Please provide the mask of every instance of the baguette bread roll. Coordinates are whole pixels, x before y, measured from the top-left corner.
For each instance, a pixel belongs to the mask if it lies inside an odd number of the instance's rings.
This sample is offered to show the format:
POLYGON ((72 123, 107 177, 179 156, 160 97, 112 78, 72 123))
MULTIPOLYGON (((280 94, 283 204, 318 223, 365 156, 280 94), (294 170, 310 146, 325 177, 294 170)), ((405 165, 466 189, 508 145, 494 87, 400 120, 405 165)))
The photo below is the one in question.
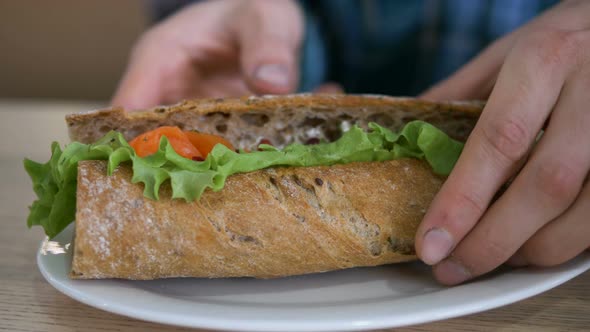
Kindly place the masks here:
MULTIPOLYGON (((119 278, 139 280, 174 277, 246 277, 269 278, 327 271, 362 266, 371 266, 415 260, 414 235, 425 211, 445 179, 434 174, 427 163, 412 158, 383 162, 355 163, 330 166, 274 168, 230 176, 220 192, 206 191, 199 201, 172 200, 169 185, 163 184, 158 201, 144 198, 142 185, 131 183, 132 171, 128 164, 118 167, 112 176, 106 176, 106 161, 83 161, 79 163, 75 236, 71 276, 78 279, 119 278)), ((187 101, 174 106, 132 113, 117 108, 67 116, 71 138, 85 142, 94 141, 112 129, 119 130, 129 139, 142 132, 163 125, 174 125, 224 136, 238 146, 248 148, 256 145, 259 137, 270 139, 274 145, 284 145, 319 137, 331 140, 337 138, 342 120, 363 126, 372 121, 396 130, 412 119, 428 120, 455 138, 465 139, 478 118, 483 103, 434 103, 408 99, 373 96, 339 96, 296 95, 292 96, 221 100, 187 101), (263 120, 250 122, 254 118, 263 120)))
POLYGON ((158 201, 143 198, 142 187, 131 183, 130 167, 119 167, 112 176, 106 176, 106 161, 82 161, 79 166, 74 254, 71 274, 73 278, 104 278, 149 279, 172 277, 251 277, 268 278, 414 260, 414 234, 425 210, 442 183, 442 179, 434 175, 426 163, 411 158, 391 161, 316 167, 276 168, 231 176, 222 191, 205 193, 199 201, 188 203, 182 200, 171 200, 169 187, 164 188, 158 201))

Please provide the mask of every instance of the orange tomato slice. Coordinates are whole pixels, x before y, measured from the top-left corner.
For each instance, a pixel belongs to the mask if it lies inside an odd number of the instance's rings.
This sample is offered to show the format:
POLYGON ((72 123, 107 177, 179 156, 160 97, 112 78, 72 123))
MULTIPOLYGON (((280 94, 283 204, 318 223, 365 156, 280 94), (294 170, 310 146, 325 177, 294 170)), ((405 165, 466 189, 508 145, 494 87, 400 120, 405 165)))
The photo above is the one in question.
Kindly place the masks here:
POLYGON ((143 157, 148 156, 157 152, 159 148, 160 140, 162 136, 166 136, 175 152, 188 159, 199 160, 203 159, 203 155, 191 142, 185 133, 179 127, 163 126, 140 135, 135 138, 129 143, 139 157, 143 157))
POLYGON ((186 131, 185 133, 187 137, 193 145, 195 147, 202 153, 205 158, 217 144, 223 144, 231 150, 235 150, 233 146, 230 142, 223 138, 219 136, 211 134, 200 133, 195 131, 186 131))

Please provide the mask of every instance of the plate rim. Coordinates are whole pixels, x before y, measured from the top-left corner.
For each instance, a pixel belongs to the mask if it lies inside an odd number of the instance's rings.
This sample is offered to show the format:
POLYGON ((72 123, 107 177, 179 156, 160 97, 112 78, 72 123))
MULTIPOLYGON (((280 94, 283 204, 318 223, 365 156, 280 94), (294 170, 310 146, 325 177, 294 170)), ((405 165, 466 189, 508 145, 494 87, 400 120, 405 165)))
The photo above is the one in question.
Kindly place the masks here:
MULTIPOLYGON (((54 275, 48 268, 48 257, 53 255, 43 255, 39 248, 36 259, 38 267, 42 275, 52 286, 65 295, 89 306, 115 314, 146 321, 174 326, 231 331, 330 331, 356 331, 391 328, 420 324, 472 314, 500 307, 534 296, 560 285, 590 269, 590 252, 583 253, 573 260, 557 267, 540 269, 532 269, 528 268, 511 270, 500 277, 516 273, 529 274, 533 277, 546 276, 542 281, 529 287, 500 295, 486 301, 482 299, 471 299, 462 303, 449 306, 443 311, 435 311, 431 305, 425 312, 409 314, 401 318, 397 315, 371 316, 372 319, 325 320, 319 321, 315 320, 307 321, 301 319, 288 321, 282 320, 230 318, 226 317, 210 317, 195 315, 191 317, 176 313, 165 311, 154 311, 148 308, 139 307, 135 308, 122 303, 118 303, 113 299, 101 299, 94 294, 88 294, 72 285, 73 281, 66 275, 54 275)), ((461 293, 461 289, 472 288, 479 283, 485 284, 486 280, 469 283, 461 286, 440 289, 443 294, 461 293)), ((57 237, 67 236, 73 230, 69 228, 57 237)), ((428 293, 415 296, 415 299, 432 296, 428 293)), ((69 254, 58 256, 65 261, 69 254)), ((99 280, 102 282, 110 280, 99 280)))

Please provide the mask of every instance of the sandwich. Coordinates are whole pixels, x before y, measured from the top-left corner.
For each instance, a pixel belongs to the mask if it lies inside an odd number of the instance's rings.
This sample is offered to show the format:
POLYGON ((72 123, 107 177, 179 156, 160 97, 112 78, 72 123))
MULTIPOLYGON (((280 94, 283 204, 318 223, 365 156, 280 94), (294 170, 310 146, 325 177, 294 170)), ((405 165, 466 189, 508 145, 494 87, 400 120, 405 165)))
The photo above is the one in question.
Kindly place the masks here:
POLYGON ((414 236, 424 213, 460 155, 463 145, 479 116, 483 104, 476 102, 435 103, 408 98, 350 95, 291 95, 185 101, 175 105, 134 112, 114 108, 67 115, 66 120, 72 142, 63 148, 53 142, 51 159, 45 164, 25 159, 24 165, 32 180, 37 199, 30 207, 28 226, 40 225, 51 239, 71 223, 75 224, 70 278, 83 279, 118 278, 139 280, 178 277, 242 277, 271 278, 415 260, 414 236))

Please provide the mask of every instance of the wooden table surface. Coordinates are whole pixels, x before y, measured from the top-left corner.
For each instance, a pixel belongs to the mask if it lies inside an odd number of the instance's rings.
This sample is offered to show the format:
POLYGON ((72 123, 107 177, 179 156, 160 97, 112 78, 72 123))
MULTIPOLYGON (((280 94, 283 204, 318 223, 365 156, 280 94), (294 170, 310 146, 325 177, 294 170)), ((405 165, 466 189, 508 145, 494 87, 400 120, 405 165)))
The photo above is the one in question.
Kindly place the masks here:
MULTIPOLYGON (((186 329, 144 322, 105 312, 80 303, 60 293, 45 281, 38 270, 35 260, 36 250, 44 236, 40 228, 28 230, 26 226, 27 207, 33 200, 34 196, 29 180, 22 167, 22 158, 27 157, 38 160, 46 160, 49 156, 49 145, 52 140, 67 142, 66 130, 63 116, 67 113, 99 107, 97 103, 44 101, 0 100, 0 321, 0 331, 190 331, 186 329)), ((590 331, 590 271, 570 281, 541 295, 504 307, 474 315, 400 329, 399 331, 590 331)))

